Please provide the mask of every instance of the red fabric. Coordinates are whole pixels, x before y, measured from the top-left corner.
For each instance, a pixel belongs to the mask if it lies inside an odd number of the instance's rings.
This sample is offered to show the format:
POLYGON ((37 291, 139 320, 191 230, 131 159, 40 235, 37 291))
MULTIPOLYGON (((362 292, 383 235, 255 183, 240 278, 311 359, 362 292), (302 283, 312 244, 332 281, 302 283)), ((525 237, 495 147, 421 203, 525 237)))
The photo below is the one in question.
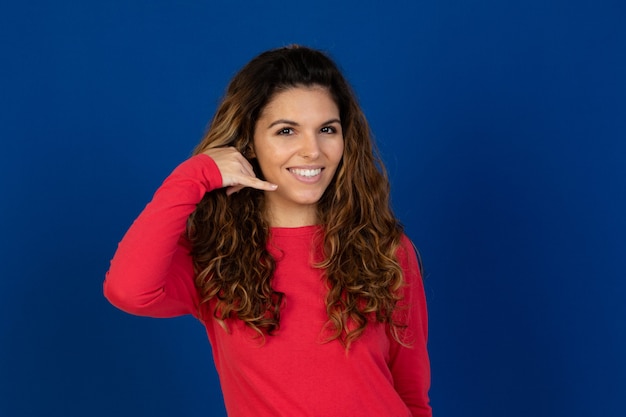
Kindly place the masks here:
POLYGON ((318 226, 294 228, 272 228, 268 248, 278 262, 272 286, 285 294, 285 304, 281 311, 280 329, 275 336, 266 336, 264 342, 240 321, 229 320, 227 333, 211 316, 212 304, 199 309, 198 295, 193 282, 193 270, 188 241, 183 237, 187 219, 205 193, 221 186, 222 180, 216 165, 208 156, 198 155, 184 162, 169 176, 120 242, 104 283, 104 294, 114 306, 132 314, 155 317, 168 317, 191 314, 203 321, 210 341, 228 413, 230 417, 249 416, 432 416, 428 396, 430 373, 427 349, 427 313, 423 287, 415 254, 406 236, 398 255, 407 283, 404 302, 409 308, 403 312, 408 319, 412 348, 403 347, 391 338, 383 325, 371 323, 362 337, 355 342, 348 353, 338 341, 323 343, 322 328, 327 319, 324 302, 325 287, 319 270, 310 266, 313 259, 319 259, 319 248, 314 244, 318 226))

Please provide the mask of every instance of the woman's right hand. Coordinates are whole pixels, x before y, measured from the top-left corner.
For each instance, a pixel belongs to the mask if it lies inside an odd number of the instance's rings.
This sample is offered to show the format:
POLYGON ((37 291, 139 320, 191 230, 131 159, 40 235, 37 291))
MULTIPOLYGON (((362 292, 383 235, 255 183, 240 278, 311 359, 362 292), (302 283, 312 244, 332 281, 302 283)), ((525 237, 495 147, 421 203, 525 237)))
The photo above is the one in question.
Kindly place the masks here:
POLYGON ((273 191, 277 189, 277 185, 259 179, 254 172, 253 167, 243 155, 233 147, 220 147, 206 150, 202 153, 207 155, 213 159, 217 166, 222 176, 222 187, 227 187, 226 194, 230 195, 239 191, 245 187, 249 187, 266 191, 273 191))

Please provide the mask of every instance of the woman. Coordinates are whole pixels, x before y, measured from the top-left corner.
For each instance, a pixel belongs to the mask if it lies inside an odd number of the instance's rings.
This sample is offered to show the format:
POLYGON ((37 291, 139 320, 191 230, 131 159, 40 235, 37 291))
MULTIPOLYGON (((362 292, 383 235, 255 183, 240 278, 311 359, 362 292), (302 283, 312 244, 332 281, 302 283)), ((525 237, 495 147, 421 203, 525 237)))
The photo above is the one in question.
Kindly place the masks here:
POLYGON ((430 372, 426 347, 427 315, 420 270, 414 249, 390 209, 388 183, 370 136, 369 128, 351 89, 334 63, 324 53, 303 47, 293 46, 264 52, 246 65, 232 80, 206 134, 192 156, 172 172, 121 241, 104 283, 105 296, 117 307, 132 314, 160 317, 192 314, 205 324, 229 416, 431 416, 428 395, 430 372))

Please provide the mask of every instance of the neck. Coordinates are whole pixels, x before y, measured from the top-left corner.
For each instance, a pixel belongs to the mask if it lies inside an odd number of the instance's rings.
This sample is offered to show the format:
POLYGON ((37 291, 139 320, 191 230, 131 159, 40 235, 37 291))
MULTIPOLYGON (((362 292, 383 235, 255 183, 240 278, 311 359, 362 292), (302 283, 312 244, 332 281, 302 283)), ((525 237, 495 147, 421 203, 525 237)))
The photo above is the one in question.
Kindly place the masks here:
POLYGON ((318 224, 316 206, 311 206, 309 207, 301 207, 297 210, 290 210, 280 209, 276 207, 271 208, 269 206, 266 213, 268 223, 270 227, 298 227, 309 226, 318 224))

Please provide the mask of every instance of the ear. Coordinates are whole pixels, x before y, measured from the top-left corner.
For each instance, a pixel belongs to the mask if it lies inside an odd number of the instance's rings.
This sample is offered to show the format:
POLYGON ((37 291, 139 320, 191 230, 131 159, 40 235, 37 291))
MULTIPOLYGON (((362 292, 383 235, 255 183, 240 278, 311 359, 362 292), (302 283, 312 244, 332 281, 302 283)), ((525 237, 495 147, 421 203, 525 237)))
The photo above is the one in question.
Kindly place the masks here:
POLYGON ((256 157, 256 152, 255 154, 253 143, 248 143, 246 146, 243 156, 247 158, 248 159, 255 159, 256 157))

